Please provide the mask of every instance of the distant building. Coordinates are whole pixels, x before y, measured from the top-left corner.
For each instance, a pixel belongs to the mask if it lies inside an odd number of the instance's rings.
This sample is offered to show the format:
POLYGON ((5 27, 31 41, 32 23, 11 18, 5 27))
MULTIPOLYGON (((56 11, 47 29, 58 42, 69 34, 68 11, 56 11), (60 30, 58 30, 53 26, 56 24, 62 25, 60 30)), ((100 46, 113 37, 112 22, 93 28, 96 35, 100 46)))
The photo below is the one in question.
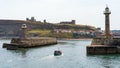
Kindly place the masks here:
POLYGON ((99 26, 96 31, 99 32, 103 32, 99 26))
POLYGON ((104 31, 102 30, 101 29, 99 26, 95 32, 95 37, 102 38, 100 37, 104 37, 104 31))
POLYGON ((68 22, 70 21, 65 21, 59 23, 61 24, 75 24, 75 20, 71 20, 73 21, 68 22))
POLYGON ((47 23, 45 18, 43 21, 45 23, 47 23))
POLYGON ((75 33, 83 35, 88 34, 93 35, 94 33, 95 32, 91 30, 85 31, 87 30, 80 30, 76 31, 73 31, 73 33, 75 33))
POLYGON ((36 22, 36 19, 33 17, 30 18, 32 19, 26 18, 26 21, 36 22))
POLYGON ((111 33, 114 38, 120 38, 120 30, 112 30, 111 32, 113 33, 111 33))
POLYGON ((54 29, 53 31, 57 33, 71 33, 72 31, 68 29, 54 29))
POLYGON ((76 38, 93 38, 94 36, 94 31, 90 30, 86 31, 87 30, 75 30, 77 31, 73 31, 73 37, 76 38))

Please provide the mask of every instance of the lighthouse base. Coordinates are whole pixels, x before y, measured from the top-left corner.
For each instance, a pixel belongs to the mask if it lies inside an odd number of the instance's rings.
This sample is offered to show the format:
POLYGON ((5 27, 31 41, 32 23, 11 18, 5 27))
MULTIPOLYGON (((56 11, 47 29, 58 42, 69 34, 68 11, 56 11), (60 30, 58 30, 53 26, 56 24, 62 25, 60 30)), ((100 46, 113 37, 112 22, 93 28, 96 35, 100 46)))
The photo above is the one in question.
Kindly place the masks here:
POLYGON ((91 45, 86 47, 87 51, 87 54, 120 54, 120 38, 109 38, 111 39, 103 38, 94 38, 91 45))

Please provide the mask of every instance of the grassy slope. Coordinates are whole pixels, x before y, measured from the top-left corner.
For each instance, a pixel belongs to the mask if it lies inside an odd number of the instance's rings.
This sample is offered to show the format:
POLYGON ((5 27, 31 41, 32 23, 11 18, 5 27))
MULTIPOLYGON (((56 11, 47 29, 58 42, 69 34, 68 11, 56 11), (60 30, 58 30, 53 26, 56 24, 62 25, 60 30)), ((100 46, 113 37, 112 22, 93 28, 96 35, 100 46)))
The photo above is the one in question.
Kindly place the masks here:
POLYGON ((57 33, 53 32, 50 30, 45 30, 37 29, 35 30, 31 30, 27 32, 27 34, 31 34, 29 33, 36 34, 34 33, 40 34, 38 35, 43 37, 46 36, 51 37, 64 38, 72 38, 73 37, 72 33, 57 33))
MULTIPOLYGON (((39 28, 39 27, 43 27, 45 26, 40 26, 38 27, 36 28, 28 31, 27 34, 33 33, 34 35, 36 33, 40 35, 38 36, 47 36, 52 37, 65 38, 73 38, 73 34, 71 33, 56 33, 51 31, 53 30, 49 29, 44 29, 46 28, 43 29, 39 28)), ((69 29, 73 31, 76 30, 94 30, 92 31, 96 30, 96 28, 92 26, 86 25, 81 25, 67 24, 52 24, 51 28, 52 27, 54 27, 55 26, 59 28, 60 29, 64 29, 65 28, 66 30, 66 26, 68 30, 69 29)), ((42 25, 45 23, 34 22, 34 24, 38 24, 38 25, 42 24, 42 25)), ((48 25, 50 24, 51 25, 51 23, 46 23, 47 27, 49 27, 48 25)))

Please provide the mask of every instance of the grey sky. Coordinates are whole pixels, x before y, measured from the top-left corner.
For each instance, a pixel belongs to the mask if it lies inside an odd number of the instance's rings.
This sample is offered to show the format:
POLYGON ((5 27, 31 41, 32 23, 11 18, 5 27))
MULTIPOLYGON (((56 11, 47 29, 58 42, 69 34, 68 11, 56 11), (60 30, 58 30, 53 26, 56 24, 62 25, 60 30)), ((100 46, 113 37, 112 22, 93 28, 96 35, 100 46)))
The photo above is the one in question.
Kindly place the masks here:
POLYGON ((25 20, 26 17, 29 17, 34 16, 38 21, 41 20, 41 21, 45 19, 49 22, 57 23, 61 21, 72 21, 70 20, 75 19, 77 24, 91 25, 97 27, 102 27, 100 28, 104 29, 104 17, 103 12, 106 6, 107 3, 112 13, 110 16, 111 20, 110 20, 111 25, 111 29, 120 29, 119 25, 120 25, 120 7, 120 0, 0 0, 0 10, 1 8, 0 15, 0 19, 12 19, 25 20))

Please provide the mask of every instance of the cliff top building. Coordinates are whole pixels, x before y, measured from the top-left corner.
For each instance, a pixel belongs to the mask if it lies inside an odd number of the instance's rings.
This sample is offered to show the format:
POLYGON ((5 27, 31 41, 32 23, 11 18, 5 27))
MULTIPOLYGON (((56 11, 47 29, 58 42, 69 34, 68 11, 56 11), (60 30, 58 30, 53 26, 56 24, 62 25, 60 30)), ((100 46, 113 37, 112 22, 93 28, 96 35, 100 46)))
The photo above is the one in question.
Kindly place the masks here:
POLYGON ((65 21, 59 23, 61 24, 75 24, 75 20, 71 20, 73 21, 68 22, 70 21, 65 21))
POLYGON ((26 18, 26 22, 27 21, 35 22, 37 20, 33 17, 30 18, 32 19, 26 18))

